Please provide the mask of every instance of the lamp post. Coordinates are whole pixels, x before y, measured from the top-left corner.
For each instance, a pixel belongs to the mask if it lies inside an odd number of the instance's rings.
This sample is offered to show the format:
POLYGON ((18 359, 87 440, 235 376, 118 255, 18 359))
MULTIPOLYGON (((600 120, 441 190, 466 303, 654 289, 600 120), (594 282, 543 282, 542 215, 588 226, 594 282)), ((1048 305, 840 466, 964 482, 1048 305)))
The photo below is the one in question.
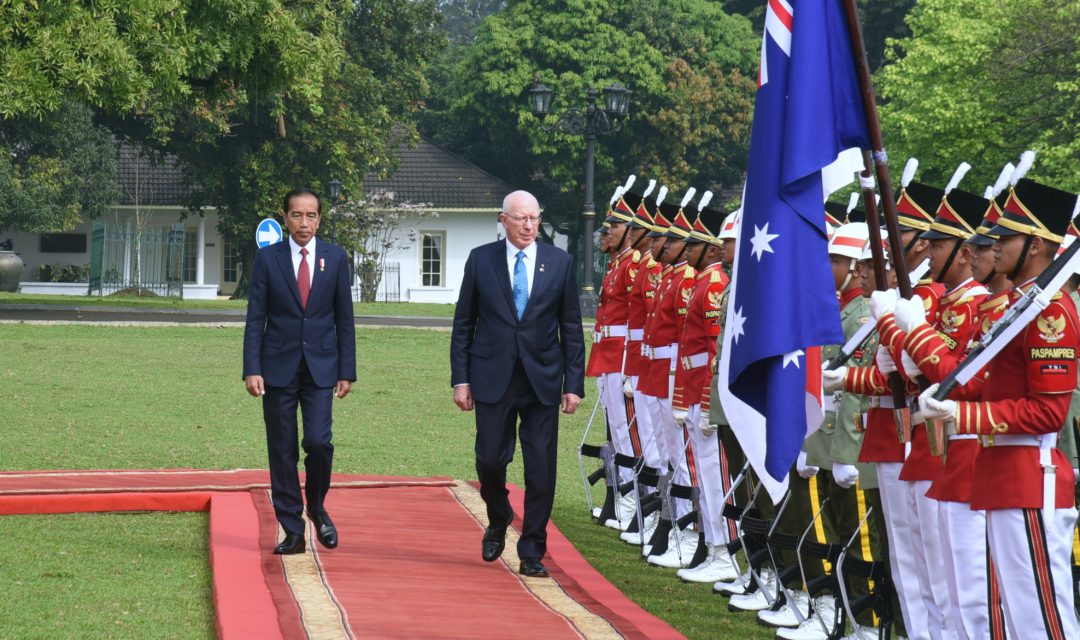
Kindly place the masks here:
POLYGON ((341 192, 342 182, 335 178, 329 181, 328 185, 331 207, 329 212, 331 219, 331 242, 336 243, 336 215, 335 207, 341 192))
POLYGON ((546 121, 554 94, 553 90, 542 84, 537 75, 533 88, 528 92, 532 113, 539 119, 542 130, 551 131, 586 137, 585 178, 585 200, 583 208, 585 230, 584 257, 586 282, 582 285, 581 297, 582 315, 595 318, 597 307, 597 298, 594 286, 595 277, 593 261, 593 232, 595 223, 594 186, 594 173, 596 140, 598 135, 619 131, 628 114, 631 91, 621 84, 616 82, 600 91, 590 86, 586 90, 587 105, 584 110, 577 108, 566 109, 550 126, 546 121), (602 94, 602 108, 598 108, 597 99, 602 94))

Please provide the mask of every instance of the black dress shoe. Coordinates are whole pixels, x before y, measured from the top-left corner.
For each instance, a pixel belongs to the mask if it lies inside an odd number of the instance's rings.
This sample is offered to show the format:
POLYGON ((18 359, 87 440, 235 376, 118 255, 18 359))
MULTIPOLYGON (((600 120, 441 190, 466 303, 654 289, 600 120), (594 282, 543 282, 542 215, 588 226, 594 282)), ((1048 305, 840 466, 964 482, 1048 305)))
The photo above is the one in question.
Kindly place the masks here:
POLYGON ((501 556, 505 546, 506 525, 499 526, 495 525, 489 525, 485 530, 482 542, 482 556, 484 561, 489 562, 493 562, 501 556))
POLYGON ((527 577, 549 577, 549 573, 538 558, 525 557, 520 560, 519 573, 527 577))
POLYGON ((273 553, 280 555, 300 554, 306 552, 306 545, 304 536, 300 534, 296 534, 286 533, 284 540, 275 547, 273 553))
POLYGON ((315 525, 317 538, 322 545, 329 549, 335 548, 338 544, 338 536, 336 528, 325 509, 318 515, 308 513, 315 525))

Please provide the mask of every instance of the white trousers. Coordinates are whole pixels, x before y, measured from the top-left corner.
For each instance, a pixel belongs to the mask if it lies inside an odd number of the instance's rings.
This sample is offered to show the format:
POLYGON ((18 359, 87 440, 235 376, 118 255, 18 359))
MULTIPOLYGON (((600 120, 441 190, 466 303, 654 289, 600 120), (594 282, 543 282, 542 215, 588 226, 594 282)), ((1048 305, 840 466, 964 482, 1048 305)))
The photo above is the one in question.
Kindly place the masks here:
POLYGON ((952 502, 938 502, 945 551, 943 569, 947 582, 954 629, 961 640, 987 640, 992 639, 990 591, 990 567, 986 539, 986 512, 971 510, 970 503, 952 502))
MULTIPOLYGON (((666 398, 658 398, 646 395, 653 424, 656 430, 661 460, 660 469, 661 473, 666 473, 669 468, 673 470, 673 479, 675 483, 687 486, 691 483, 684 450, 684 442, 681 428, 674 421, 670 396, 666 398)), ((673 517, 679 518, 689 512, 691 507, 688 501, 676 498, 675 503, 676 512, 673 517)))
POLYGON ((908 489, 907 506, 912 525, 911 530, 913 542, 912 549, 922 604, 921 611, 917 608, 912 615, 925 617, 929 637, 933 640, 956 640, 957 636, 953 621, 953 615, 949 608, 948 586, 942 569, 944 565, 944 554, 941 536, 942 532, 938 502, 925 496, 931 485, 931 481, 904 482, 908 489))
POLYGON ((986 512, 988 542, 1001 589, 1003 605, 1010 639, 1045 638, 1055 640, 1072 640, 1080 637, 1080 633, 1074 611, 1070 558, 1074 526, 1077 520, 1077 509, 1056 509, 1046 520, 1041 509, 1001 509, 986 512))
POLYGON ((927 617, 919 582, 913 527, 916 523, 908 508, 909 490, 908 483, 898 479, 903 463, 887 463, 879 462, 875 464, 890 553, 889 559, 893 584, 896 591, 903 616, 909 640, 930 640, 930 635, 927 626, 927 617))
MULTIPOLYGON (((617 372, 603 374, 597 377, 597 387, 601 404, 606 417, 612 443, 616 452, 628 456, 634 455, 630 434, 622 382, 622 373, 617 372)), ((629 481, 632 476, 632 470, 625 468, 618 468, 620 484, 629 481)))
POLYGON ((631 376, 631 384, 634 390, 633 399, 635 410, 635 419, 643 456, 647 465, 654 468, 659 468, 661 461, 657 437, 649 407, 647 396, 637 391, 639 376, 631 376))
POLYGON ((727 543, 722 515, 724 487, 720 457, 720 448, 719 437, 715 431, 708 435, 703 434, 699 426, 701 411, 700 403, 687 408, 686 431, 690 439, 696 473, 697 485, 699 489, 699 504, 705 540, 709 544, 720 544, 727 543))

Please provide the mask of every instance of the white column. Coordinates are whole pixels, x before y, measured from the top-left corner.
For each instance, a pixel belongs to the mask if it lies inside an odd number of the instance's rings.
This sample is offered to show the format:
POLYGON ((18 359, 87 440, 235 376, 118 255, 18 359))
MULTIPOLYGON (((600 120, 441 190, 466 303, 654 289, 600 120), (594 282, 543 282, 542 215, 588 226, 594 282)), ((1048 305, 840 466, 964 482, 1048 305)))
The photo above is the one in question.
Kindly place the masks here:
POLYGON ((196 249, 196 285, 204 285, 205 261, 205 219, 201 214, 198 218, 196 249))

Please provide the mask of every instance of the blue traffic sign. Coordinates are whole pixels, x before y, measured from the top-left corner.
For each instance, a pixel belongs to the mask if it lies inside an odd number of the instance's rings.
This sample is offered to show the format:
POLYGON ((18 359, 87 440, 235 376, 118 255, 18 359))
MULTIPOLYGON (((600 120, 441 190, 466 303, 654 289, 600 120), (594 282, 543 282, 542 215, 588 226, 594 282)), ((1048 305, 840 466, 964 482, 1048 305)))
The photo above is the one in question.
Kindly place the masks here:
POLYGON ((256 243, 259 248, 263 248, 277 243, 281 241, 283 237, 282 229, 279 223, 272 218, 262 219, 258 225, 256 231, 256 243))

